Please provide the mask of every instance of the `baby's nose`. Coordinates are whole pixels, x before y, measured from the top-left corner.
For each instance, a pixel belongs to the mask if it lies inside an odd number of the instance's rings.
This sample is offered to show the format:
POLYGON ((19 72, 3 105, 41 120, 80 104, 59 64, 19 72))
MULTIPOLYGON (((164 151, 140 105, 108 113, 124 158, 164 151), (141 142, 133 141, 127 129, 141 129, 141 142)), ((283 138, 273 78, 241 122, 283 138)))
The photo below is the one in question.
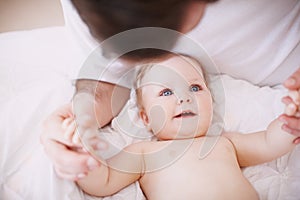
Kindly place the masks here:
POLYGON ((187 94, 182 94, 184 95, 180 95, 178 98, 178 104, 181 104, 185 102, 187 103, 191 103, 192 101, 192 97, 191 96, 187 94))

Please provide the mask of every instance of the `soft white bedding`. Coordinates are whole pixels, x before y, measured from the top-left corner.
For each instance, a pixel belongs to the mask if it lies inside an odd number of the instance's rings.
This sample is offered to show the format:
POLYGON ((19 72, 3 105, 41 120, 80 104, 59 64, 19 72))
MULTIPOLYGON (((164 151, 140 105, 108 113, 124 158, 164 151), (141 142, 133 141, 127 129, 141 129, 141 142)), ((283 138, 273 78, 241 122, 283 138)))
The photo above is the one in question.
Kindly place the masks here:
MULTIPOLYGON (((57 178, 50 162, 46 156, 39 142, 39 136, 41 132, 41 122, 58 106, 70 101, 74 90, 71 77, 75 77, 83 59, 63 26, 33 30, 5 33, 0 34, 0 118, 1 122, 0 131, 0 199, 8 200, 23 199, 58 199, 62 200, 73 199, 97 199, 84 194, 71 182, 57 178)), ((269 122, 283 111, 283 106, 280 102, 280 98, 287 92, 281 88, 259 88, 244 81, 233 79, 227 76, 221 76, 225 90, 225 129, 246 132, 264 129, 269 122)), ((261 199, 273 200, 278 199, 300 199, 300 150, 298 146, 293 152, 275 161, 265 164, 244 169, 244 173, 260 194, 261 199)), ((142 194, 136 183, 117 194, 104 199, 143 199, 142 194)))

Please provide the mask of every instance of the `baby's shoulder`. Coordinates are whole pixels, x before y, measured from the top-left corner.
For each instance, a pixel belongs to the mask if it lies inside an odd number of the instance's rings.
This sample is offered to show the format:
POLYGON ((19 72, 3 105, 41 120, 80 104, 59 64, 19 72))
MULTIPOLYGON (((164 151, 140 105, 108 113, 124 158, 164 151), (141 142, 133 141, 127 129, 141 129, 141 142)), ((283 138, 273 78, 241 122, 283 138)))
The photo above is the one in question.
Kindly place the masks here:
POLYGON ((220 135, 218 139, 218 145, 219 145, 223 148, 225 148, 232 151, 233 149, 235 152, 235 147, 231 140, 227 137, 223 135, 220 135))
POLYGON ((131 152, 140 153, 145 153, 153 151, 158 149, 164 146, 165 144, 165 142, 151 141, 139 141, 141 142, 134 143, 126 147, 126 150, 131 152))

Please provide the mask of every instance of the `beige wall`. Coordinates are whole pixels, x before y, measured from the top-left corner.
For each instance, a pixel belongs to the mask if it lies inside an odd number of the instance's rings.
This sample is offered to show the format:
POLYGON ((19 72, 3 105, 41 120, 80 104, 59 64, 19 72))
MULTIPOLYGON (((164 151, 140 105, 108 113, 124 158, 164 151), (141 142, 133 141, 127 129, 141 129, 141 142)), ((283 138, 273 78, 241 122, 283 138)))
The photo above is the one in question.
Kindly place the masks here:
POLYGON ((59 0, 0 0, 0 32, 31 29, 52 26, 59 26, 64 24, 63 15, 61 7, 59 0))

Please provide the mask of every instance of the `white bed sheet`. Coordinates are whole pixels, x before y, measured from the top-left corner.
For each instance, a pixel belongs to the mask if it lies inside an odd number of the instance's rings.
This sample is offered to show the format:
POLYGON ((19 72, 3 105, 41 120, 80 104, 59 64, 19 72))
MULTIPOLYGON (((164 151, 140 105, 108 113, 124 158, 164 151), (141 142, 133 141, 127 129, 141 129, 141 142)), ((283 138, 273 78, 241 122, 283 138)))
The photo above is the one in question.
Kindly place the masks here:
MULTIPOLYGON (((78 71, 83 59, 64 27, 54 27, 27 31, 10 32, 0 34, 0 107, 1 111, 0 118, 1 122, 0 131, 0 199, 6 200, 25 199, 43 199, 47 200, 58 199, 62 200, 75 199, 102 199, 100 198, 90 197, 77 188, 73 182, 59 179, 55 174, 51 163, 46 156, 39 142, 39 136, 41 132, 41 122, 57 107, 70 101, 74 90, 71 79, 78 71)), ((258 88, 244 81, 233 79, 227 76, 222 76, 225 90, 225 129, 246 132, 264 129, 269 122, 282 112, 283 106, 280 102, 280 98, 287 92, 281 88, 258 88)), ((244 173, 260 194, 261 199, 276 200, 291 199, 295 200, 300 199, 300 148, 296 147, 295 151, 272 162, 244 169, 244 173)), ((106 199, 144 199, 137 183, 106 199)))

